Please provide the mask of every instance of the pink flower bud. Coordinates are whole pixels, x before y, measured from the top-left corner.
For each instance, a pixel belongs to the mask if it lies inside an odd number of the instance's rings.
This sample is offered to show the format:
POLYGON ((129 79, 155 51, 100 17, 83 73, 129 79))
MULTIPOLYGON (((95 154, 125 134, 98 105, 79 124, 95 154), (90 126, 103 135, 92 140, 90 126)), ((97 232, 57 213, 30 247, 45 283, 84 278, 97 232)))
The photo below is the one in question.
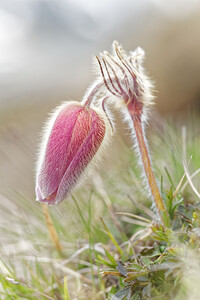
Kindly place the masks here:
POLYGON ((51 117, 47 125, 47 129, 44 135, 43 142, 39 156, 36 175, 36 200, 42 202, 52 205, 61 202, 71 191, 77 183, 82 174, 88 167, 93 159, 97 154, 104 143, 106 132, 106 126, 107 122, 103 114, 95 109, 90 108, 76 102, 68 102, 60 106, 51 117))

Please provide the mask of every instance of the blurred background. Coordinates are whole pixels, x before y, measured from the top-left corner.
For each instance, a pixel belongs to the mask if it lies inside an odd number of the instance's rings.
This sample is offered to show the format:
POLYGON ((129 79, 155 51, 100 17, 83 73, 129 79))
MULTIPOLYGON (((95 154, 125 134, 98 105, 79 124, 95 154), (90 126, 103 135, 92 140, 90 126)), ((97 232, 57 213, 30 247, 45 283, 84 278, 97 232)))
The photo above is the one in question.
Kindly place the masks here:
POLYGON ((14 198, 16 193, 20 193, 27 198, 34 199, 34 166, 40 131, 49 111, 63 100, 80 100, 93 78, 92 69, 92 56, 106 49, 110 52, 112 40, 118 40, 127 51, 133 50, 138 46, 144 47, 146 54, 145 67, 155 82, 157 93, 156 110, 162 115, 177 115, 186 111, 192 107, 199 111, 200 102, 200 0, 103 0, 99 1, 85 0, 1 0, 0 5, 0 192, 1 198, 14 198))

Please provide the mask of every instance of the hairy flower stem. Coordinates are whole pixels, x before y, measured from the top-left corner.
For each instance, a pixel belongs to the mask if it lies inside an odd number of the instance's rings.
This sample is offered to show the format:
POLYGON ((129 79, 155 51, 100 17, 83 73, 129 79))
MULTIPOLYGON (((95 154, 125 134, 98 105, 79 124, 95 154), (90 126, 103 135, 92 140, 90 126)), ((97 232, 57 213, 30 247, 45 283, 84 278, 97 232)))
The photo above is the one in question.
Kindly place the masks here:
POLYGON ((132 115, 133 125, 134 127, 137 140, 140 154, 143 166, 152 196, 156 206, 162 222, 164 225, 164 221, 163 217, 167 216, 167 211, 163 201, 160 194, 155 178, 152 168, 149 155, 148 150, 144 136, 143 128, 142 127, 141 118, 133 116, 132 115))
MULTIPOLYGON (((142 163, 148 184, 153 200, 157 208, 161 220, 164 225, 168 226, 169 220, 168 212, 162 199, 160 194, 152 168, 144 131, 143 120, 146 120, 148 111, 148 107, 152 104, 153 98, 151 94, 151 83, 145 74, 142 67, 142 63, 145 53, 141 48, 137 48, 134 52, 132 52, 127 55, 120 45, 115 41, 113 44, 113 55, 111 55, 105 51, 99 55, 101 56, 96 58, 99 66, 99 70, 101 74, 102 80, 98 80, 96 84, 94 84, 86 94, 84 98, 85 106, 89 107, 92 101, 98 99, 98 101, 102 101, 102 108, 112 128, 112 123, 105 109, 105 103, 114 97, 121 99, 127 107, 127 111, 124 109, 124 116, 126 121, 132 120, 131 125, 136 133, 132 135, 136 138, 142 163)), ((116 108, 120 109, 120 105, 116 108)))

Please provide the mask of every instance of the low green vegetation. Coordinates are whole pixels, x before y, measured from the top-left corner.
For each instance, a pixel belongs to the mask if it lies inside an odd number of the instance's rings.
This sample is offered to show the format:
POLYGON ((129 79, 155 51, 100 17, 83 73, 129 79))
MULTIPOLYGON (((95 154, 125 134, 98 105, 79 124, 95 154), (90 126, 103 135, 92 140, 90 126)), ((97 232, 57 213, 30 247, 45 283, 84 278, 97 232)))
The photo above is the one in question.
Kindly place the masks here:
POLYGON ((200 299, 199 285, 200 275, 200 200, 199 196, 200 176, 200 139, 199 118, 192 116, 185 127, 168 122, 154 127, 148 134, 153 164, 159 188, 169 216, 164 225, 160 223, 156 211, 145 191, 145 187, 136 163, 137 159, 129 148, 119 137, 113 146, 116 151, 103 163, 99 174, 95 174, 93 181, 86 184, 75 194, 69 199, 59 205, 48 208, 36 202, 32 199, 24 199, 21 194, 15 192, 15 203, 4 197, 0 205, 1 221, 0 225, 1 245, 0 270, 0 289, 1 299, 68 299, 109 299, 113 300, 122 299, 132 300, 147 299, 175 299, 179 300, 200 299))

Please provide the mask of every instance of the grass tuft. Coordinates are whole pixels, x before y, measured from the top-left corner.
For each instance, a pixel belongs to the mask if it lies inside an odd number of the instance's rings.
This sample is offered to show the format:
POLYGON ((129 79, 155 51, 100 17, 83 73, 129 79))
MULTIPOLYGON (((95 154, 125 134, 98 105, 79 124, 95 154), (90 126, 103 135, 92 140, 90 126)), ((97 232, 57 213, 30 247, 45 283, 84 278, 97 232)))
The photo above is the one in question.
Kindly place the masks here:
POLYGON ((0 291, 1 299, 54 299, 58 300, 93 299, 105 299, 112 300, 122 299, 133 300, 152 299, 167 299, 183 300, 200 298, 199 288, 200 272, 200 201, 198 197, 200 182, 200 163, 199 128, 198 119, 184 129, 182 138, 182 127, 164 123, 162 127, 150 133, 151 146, 155 170, 161 190, 161 195, 169 216, 164 225, 159 223, 156 212, 145 193, 136 163, 137 158, 132 153, 120 140, 118 149, 113 157, 109 158, 113 167, 108 171, 96 176, 97 180, 87 190, 83 188, 69 199, 56 207, 51 207, 47 210, 46 206, 23 198, 19 193, 15 193, 16 201, 12 202, 4 196, 1 197, 0 207, 1 215, 0 229, 1 241, 0 276, 0 291), (122 161, 118 158, 123 156, 122 161), (101 182, 103 177, 104 186, 101 182))

